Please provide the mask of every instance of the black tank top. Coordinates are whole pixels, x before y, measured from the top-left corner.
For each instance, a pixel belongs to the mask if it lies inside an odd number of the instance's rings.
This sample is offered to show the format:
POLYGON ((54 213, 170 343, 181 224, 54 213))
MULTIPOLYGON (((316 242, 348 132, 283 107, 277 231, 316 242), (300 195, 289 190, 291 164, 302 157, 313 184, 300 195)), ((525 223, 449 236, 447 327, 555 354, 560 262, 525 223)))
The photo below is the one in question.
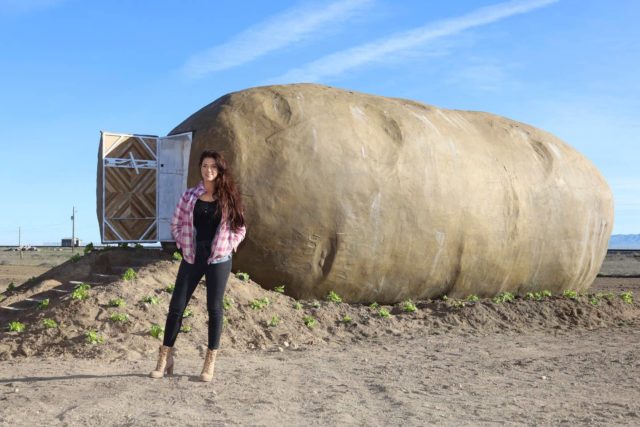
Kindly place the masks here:
POLYGON ((196 229, 196 241, 212 241, 216 231, 221 221, 221 213, 217 201, 207 202, 198 199, 195 204, 193 216, 195 229, 196 229))

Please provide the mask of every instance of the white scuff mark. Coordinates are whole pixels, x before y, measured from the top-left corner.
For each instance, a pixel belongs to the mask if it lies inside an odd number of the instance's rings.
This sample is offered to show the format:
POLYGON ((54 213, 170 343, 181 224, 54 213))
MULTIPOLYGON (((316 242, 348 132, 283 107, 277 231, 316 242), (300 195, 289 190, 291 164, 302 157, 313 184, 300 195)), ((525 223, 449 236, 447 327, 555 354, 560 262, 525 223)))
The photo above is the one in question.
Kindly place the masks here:
POLYGON ((433 277, 439 262, 440 257, 444 248, 444 242, 446 237, 445 233, 440 231, 436 231, 435 236, 436 241, 438 244, 438 249, 432 261, 431 269, 428 276, 433 277))
POLYGON ((318 152, 317 151, 317 132, 314 126, 312 129, 313 143, 312 145, 314 153, 318 152))
POLYGON ((381 209, 381 193, 378 191, 371 201, 370 210, 370 216, 373 232, 375 238, 374 242, 374 251, 377 251, 378 244, 381 243, 380 229, 381 209))
POLYGON ((455 145, 455 141, 451 138, 447 138, 447 141, 453 155, 453 157, 457 157, 458 155, 457 149, 455 145))
POLYGON ((434 125, 425 115, 416 113, 410 109, 408 111, 415 117, 423 123, 430 129, 440 136, 440 131, 437 126, 434 125))
POLYGON ((449 115, 443 113, 440 109, 435 109, 436 113, 442 117, 446 122, 455 127, 459 127, 458 124, 453 121, 449 116, 449 115))
POLYGON ((557 158, 562 158, 562 154, 561 152, 556 145, 552 143, 548 143, 547 145, 549 148, 557 158))
POLYGON ((366 157, 364 145, 363 146, 362 144, 361 149, 362 158, 365 159, 366 157))
POLYGON ((350 109, 351 113, 355 118, 359 120, 366 121, 366 115, 360 108, 356 106, 350 105, 350 109))

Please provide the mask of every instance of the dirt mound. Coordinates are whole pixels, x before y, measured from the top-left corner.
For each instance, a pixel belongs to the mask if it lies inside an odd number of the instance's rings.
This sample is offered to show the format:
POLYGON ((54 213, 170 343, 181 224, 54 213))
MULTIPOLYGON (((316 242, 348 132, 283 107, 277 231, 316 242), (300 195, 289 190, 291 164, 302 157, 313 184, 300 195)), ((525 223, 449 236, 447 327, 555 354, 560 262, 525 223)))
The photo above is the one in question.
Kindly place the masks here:
MULTIPOLYGON (((581 295, 574 299, 562 296, 524 298, 518 297, 508 302, 495 302, 489 298, 477 301, 443 300, 414 301, 415 311, 406 311, 402 303, 391 306, 372 307, 368 305, 294 299, 284 294, 264 289, 254 282, 241 280, 234 276, 229 279, 225 299, 225 328, 220 346, 226 349, 296 349, 311 345, 344 345, 374 337, 403 336, 410 339, 419 334, 464 334, 513 333, 574 328, 592 328, 621 325, 638 322, 640 306, 637 302, 627 303, 617 294, 581 295)), ((78 357, 109 359, 138 359, 156 351, 160 341, 150 333, 153 324, 163 326, 170 297, 169 285, 173 285, 179 264, 165 253, 147 249, 111 249, 91 253, 75 261, 69 261, 5 293, 0 305, 0 360, 16 357, 72 355, 78 357), (9 332, 8 324, 19 321, 26 327, 20 332, 9 332), (87 331, 95 331, 95 338, 104 342, 90 345, 87 338, 87 331), (123 278, 131 267, 137 276, 128 280, 123 278), (46 328, 44 319, 52 319, 58 326, 46 328), (119 298, 126 304, 115 308, 111 303, 119 298), (83 289, 83 284, 89 284, 89 288, 74 293, 74 289, 83 289), (117 315, 127 316, 125 321, 117 321, 117 315)), ((201 285, 196 291, 188 308, 192 314, 182 323, 192 330, 180 334, 176 344, 178 354, 201 354, 205 351, 207 328, 206 293, 201 285)))

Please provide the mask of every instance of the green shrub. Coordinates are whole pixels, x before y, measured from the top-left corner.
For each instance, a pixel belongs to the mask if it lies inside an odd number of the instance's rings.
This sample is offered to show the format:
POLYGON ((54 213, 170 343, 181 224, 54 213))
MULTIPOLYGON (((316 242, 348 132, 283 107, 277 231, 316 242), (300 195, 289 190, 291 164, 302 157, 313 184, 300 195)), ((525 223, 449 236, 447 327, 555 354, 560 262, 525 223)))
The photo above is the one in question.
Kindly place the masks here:
POLYGON ((89 295, 89 292, 88 292, 91 287, 90 285, 85 283, 81 283, 81 284, 76 285, 74 289, 71 294, 72 299, 81 301, 87 299, 89 295))
POLYGON ((11 321, 13 322, 9 322, 8 328, 10 332, 23 332, 25 328, 25 324, 21 322, 17 321, 11 321))
POLYGON ((85 255, 93 251, 94 250, 94 246, 92 242, 90 242, 86 245, 85 246, 83 251, 85 255))
POLYGON ((180 329, 180 332, 183 332, 188 333, 192 331, 192 327, 188 325, 182 325, 180 329))
POLYGON ((232 305, 234 302, 233 298, 229 297, 225 295, 223 298, 223 308, 225 311, 230 309, 232 305))
POLYGON ((342 319, 341 320, 342 323, 347 324, 351 323, 352 322, 352 318, 348 315, 344 315, 342 319))
POLYGON ((471 294, 472 295, 468 295, 465 299, 466 302, 475 302, 479 301, 479 297, 477 295, 471 294))
POLYGON ((379 308, 380 307, 378 303, 376 302, 372 302, 369 306, 370 308, 375 309, 379 308))
POLYGON ((303 317, 303 321, 307 327, 311 329, 312 328, 316 325, 316 320, 313 316, 307 315, 303 317))
POLYGON ((160 339, 164 334, 164 327, 161 326, 157 324, 153 324, 150 329, 150 335, 156 339, 160 339))
POLYGON ((6 289, 6 291, 13 291, 16 287, 17 286, 13 283, 15 282, 10 282, 6 289))
POLYGON ((335 303, 340 303, 342 302, 342 298, 335 292, 334 291, 330 291, 327 296, 327 300, 328 300, 335 303))
POLYGON ((293 307, 295 310, 299 310, 302 309, 302 304, 299 302, 295 302, 293 307))
POLYGON ((266 297, 262 297, 264 298, 255 299, 250 302, 250 307, 255 310, 258 310, 263 308, 267 306, 270 302, 268 298, 266 297))
POLYGON ((126 304, 124 299, 122 298, 114 298, 116 299, 111 299, 108 303, 109 306, 112 307, 124 307, 126 304))
POLYGON ((104 337, 96 332, 95 330, 89 330, 85 332, 85 340, 87 343, 92 345, 101 344, 104 342, 104 337))
POLYGON ((401 303, 402 310, 405 312, 415 312, 417 309, 415 305, 412 301, 413 300, 409 299, 404 301, 401 303))
POLYGON ((114 322, 125 322, 129 320, 128 315, 125 313, 112 313, 110 316, 110 320, 114 322))
POLYGON ((595 294, 595 296, 600 299, 604 299, 611 300, 615 298, 615 294, 610 292, 607 293, 601 292, 595 294))
POLYGON ((277 315, 273 315, 269 322, 268 323, 269 326, 274 327, 278 325, 280 321, 279 317, 277 315))
POLYGON ((42 320, 42 322, 43 326, 47 329, 56 328, 58 327, 58 325, 56 321, 52 319, 46 318, 42 320))
POLYGON ((249 274, 244 272, 238 271, 235 275, 235 277, 244 282, 248 282, 250 278, 249 274))
POLYGON ((563 296, 572 299, 576 299, 578 298, 578 294, 576 291, 572 290, 566 290, 563 292, 563 296))
POLYGON ((182 317, 185 318, 191 317, 193 316, 193 312, 189 309, 185 309, 182 317))
POLYGON ((176 251, 174 253, 173 251, 172 258, 173 260, 178 262, 182 261, 183 258, 180 252, 176 251))
POLYGON ((499 304, 507 302, 513 302, 515 298, 513 294, 509 292, 503 292, 493 297, 492 301, 495 303, 499 304))
POLYGON ((548 290, 543 290, 542 292, 541 290, 541 295, 543 298, 547 298, 552 297, 552 292, 548 290))
POLYGON ((628 304, 632 304, 633 302, 633 295, 632 291, 628 291, 620 293, 620 297, 624 302, 628 304))
POLYGON ((458 300, 451 298, 447 300, 447 304, 452 307, 455 308, 461 308, 466 306, 466 302, 462 300, 458 300))
POLYGON ((552 296, 551 292, 547 290, 542 290, 544 291, 534 292, 529 292, 525 294, 524 299, 526 300, 530 300, 541 301, 552 296))
POLYGON ((42 310, 48 307, 50 302, 49 298, 47 298, 40 301, 37 307, 40 310, 42 310))
POLYGON ((316 308, 316 309, 321 307, 321 305, 319 301, 315 300, 313 300, 311 304, 312 306, 312 307, 316 308))
POLYGON ((153 296, 146 296, 142 298, 141 303, 145 303, 153 305, 157 305, 159 302, 159 298, 155 295, 151 295, 153 296))
POLYGON ((70 261, 75 263, 81 259, 82 255, 78 253, 77 253, 70 257, 70 261))
POLYGON ((273 290, 275 292, 283 294, 285 291, 285 286, 283 285, 278 285, 280 286, 275 286, 273 290))
POLYGON ((590 304, 596 306, 594 305, 598 305, 600 300, 597 296, 593 295, 595 296, 590 297, 589 300, 590 304))
POLYGON ((130 281, 136 278, 137 278, 137 274, 132 268, 128 268, 124 273, 122 277, 125 281, 130 281))
POLYGON ((380 308, 378 312, 378 315, 383 318, 388 318, 390 317, 390 313, 387 309, 383 307, 384 308, 380 308))
POLYGON ((175 285, 169 285, 164 288, 164 291, 170 294, 172 294, 173 293, 175 289, 175 285))

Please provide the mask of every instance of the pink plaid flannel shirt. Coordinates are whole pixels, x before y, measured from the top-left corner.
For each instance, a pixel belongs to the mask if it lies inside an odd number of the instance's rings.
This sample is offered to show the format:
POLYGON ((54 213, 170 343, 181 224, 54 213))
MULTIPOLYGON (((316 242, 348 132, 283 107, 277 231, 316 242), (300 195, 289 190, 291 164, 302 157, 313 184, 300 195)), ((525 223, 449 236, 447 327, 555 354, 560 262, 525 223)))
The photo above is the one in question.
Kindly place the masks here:
MULTIPOLYGON (((172 218, 171 225, 172 234, 176 242, 177 247, 182 249, 183 259, 192 265, 195 261, 195 249, 193 217, 193 212, 196 202, 200 196, 206 192, 203 182, 201 180, 196 187, 189 188, 183 193, 177 205, 172 218)), ((233 231, 223 211, 221 222, 212 242, 211 254, 207 261, 210 264, 223 259, 231 255, 232 251, 236 251, 238 246, 245 236, 246 232, 245 225, 234 231, 233 231)))

